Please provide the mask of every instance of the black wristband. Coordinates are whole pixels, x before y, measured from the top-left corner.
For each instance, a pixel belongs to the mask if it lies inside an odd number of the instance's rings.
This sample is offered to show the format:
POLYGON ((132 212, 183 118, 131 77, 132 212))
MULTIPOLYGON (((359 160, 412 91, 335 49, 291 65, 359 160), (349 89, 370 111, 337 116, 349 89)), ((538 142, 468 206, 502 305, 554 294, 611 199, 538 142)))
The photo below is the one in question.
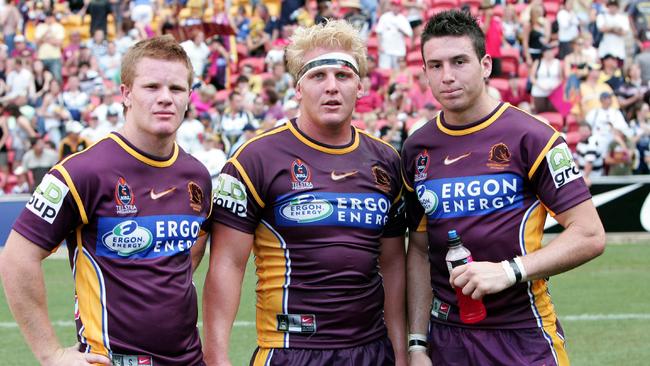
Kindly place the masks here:
POLYGON ((515 275, 516 283, 517 283, 521 282, 522 278, 522 274, 520 269, 514 259, 510 259, 508 262, 513 270, 515 275))
POLYGON ((408 345, 409 347, 414 346, 421 346, 428 347, 428 342, 426 341, 421 340, 417 339, 411 339, 410 341, 409 339, 408 345))

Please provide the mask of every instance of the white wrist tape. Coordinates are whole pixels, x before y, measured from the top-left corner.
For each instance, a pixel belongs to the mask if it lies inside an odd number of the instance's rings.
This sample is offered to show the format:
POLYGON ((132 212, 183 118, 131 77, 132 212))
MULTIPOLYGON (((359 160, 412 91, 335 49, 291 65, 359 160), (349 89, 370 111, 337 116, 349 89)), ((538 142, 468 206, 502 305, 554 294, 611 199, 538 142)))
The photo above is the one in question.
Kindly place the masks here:
POLYGON ((509 284, 508 282, 508 287, 513 285, 516 283, 516 279, 514 271, 507 260, 503 260, 505 261, 500 262, 508 278, 509 284))

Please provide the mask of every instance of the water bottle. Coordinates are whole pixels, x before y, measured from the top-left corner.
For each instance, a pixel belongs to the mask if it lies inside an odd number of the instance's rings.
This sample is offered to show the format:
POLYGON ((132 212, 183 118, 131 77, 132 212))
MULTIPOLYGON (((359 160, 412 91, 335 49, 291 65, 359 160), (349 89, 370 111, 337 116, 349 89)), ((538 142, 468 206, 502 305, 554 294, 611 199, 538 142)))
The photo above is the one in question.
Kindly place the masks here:
MULTIPOLYGON (((470 296, 463 294, 461 288, 455 287, 456 294, 460 313, 460 318, 463 323, 469 324, 478 322, 482 320, 486 317, 486 310, 482 300, 473 300, 470 296)), ((449 248, 445 258, 449 272, 455 267, 466 264, 472 261, 471 253, 463 244, 455 229, 448 231, 448 238, 447 243, 449 248)))

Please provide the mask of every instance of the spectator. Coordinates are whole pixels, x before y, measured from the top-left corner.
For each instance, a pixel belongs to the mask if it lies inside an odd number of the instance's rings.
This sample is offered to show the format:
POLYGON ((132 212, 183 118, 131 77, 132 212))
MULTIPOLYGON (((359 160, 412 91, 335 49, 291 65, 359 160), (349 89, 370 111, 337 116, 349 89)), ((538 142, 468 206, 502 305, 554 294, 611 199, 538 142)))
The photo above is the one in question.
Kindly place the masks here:
POLYGON ((574 4, 575 0, 565 0, 557 15, 558 30, 559 50, 558 58, 562 60, 573 51, 572 47, 579 34, 580 20, 574 10, 574 4))
POLYGON ((399 65, 399 58, 405 58, 407 49, 405 40, 412 38, 413 32, 409 23, 405 16, 401 14, 401 7, 400 0, 390 0, 390 5, 387 12, 383 13, 379 19, 375 31, 377 33, 379 45, 379 67, 385 69, 396 69, 399 65))
POLYGON ((259 94, 252 91, 251 88, 251 84, 248 76, 244 75, 240 75, 237 79, 234 90, 240 93, 243 97, 244 102, 244 106, 247 108, 253 105, 256 98, 259 94))
POLYGON ((246 40, 246 46, 248 51, 248 55, 252 57, 261 57, 265 56, 267 44, 270 44, 270 37, 264 30, 265 25, 262 19, 257 18, 252 21, 251 25, 251 29, 246 40))
POLYGON ((77 30, 75 30, 70 33, 69 37, 69 41, 67 45, 63 50, 63 59, 66 66, 70 60, 78 58, 79 51, 81 46, 81 33, 77 30))
MULTIPOLYGON (((355 27, 359 33, 363 40, 367 40, 368 36, 370 32, 369 23, 369 18, 366 13, 362 11, 361 4, 359 0, 343 0, 339 1, 339 5, 342 10, 344 14, 343 19, 347 21, 355 27)), ((422 0, 416 0, 412 3, 418 3, 422 0)), ((420 25, 422 22, 420 19, 420 25)), ((412 21, 415 22, 415 19, 412 21)), ((421 20, 421 14, 420 17, 421 20)))
POLYGON ((385 77, 377 68, 377 61, 375 57, 371 55, 367 55, 368 63, 368 75, 371 81, 371 88, 375 91, 382 95, 384 94, 387 82, 385 77))
POLYGON ((315 24, 319 24, 324 23, 330 20, 336 19, 333 9, 333 5, 331 0, 316 0, 317 6, 317 14, 315 15, 314 22, 315 24))
POLYGON ((62 24, 58 22, 53 12, 49 11, 46 15, 45 21, 37 25, 35 29, 35 38, 38 46, 37 57, 42 60, 45 66, 53 75, 56 80, 62 81, 62 46, 65 36, 65 30, 62 24))
POLYGON ((119 84, 121 63, 122 55, 118 53, 116 43, 110 40, 107 44, 107 50, 106 54, 98 58, 98 63, 102 74, 104 78, 112 81, 116 84, 119 84))
MULTIPOLYGON (((108 34, 108 15, 112 12, 111 5, 111 1, 107 0, 89 0, 87 3, 85 12, 90 15, 90 34, 95 34, 95 31, 100 30, 105 34, 108 34)), ((115 17, 118 14, 114 14, 115 17)))
MULTIPOLYGON (((251 21, 249 16, 248 16, 246 7, 244 4, 240 4, 237 8, 237 10, 233 18, 233 22, 236 28, 236 39, 237 43, 244 43, 250 32, 250 27, 251 21)), ((284 2, 282 5, 284 9, 284 2)))
POLYGON ((85 119, 87 124, 81 132, 80 136, 90 144, 92 144, 98 141, 102 138, 106 136, 105 131, 100 126, 98 114, 94 111, 87 114, 88 117, 85 119))
POLYGON ((562 81, 562 69, 560 60, 554 57, 555 48, 547 46, 542 47, 542 59, 534 61, 531 70, 530 77, 532 85, 531 94, 533 101, 535 113, 555 111, 555 109, 549 100, 548 97, 555 89, 561 85, 562 81))
POLYGON ((580 123, 579 130, 580 140, 576 146, 576 161, 582 173, 584 179, 587 186, 591 186, 591 177, 599 177, 604 175, 604 159, 603 154, 604 148, 600 146, 600 143, 597 138, 591 134, 591 126, 587 123, 580 123))
POLYGON ((625 36, 630 30, 630 26, 628 16, 620 11, 619 7, 618 0, 607 0, 606 4, 607 10, 597 16, 596 23, 598 29, 603 35, 598 48, 599 56, 602 58, 607 55, 611 55, 624 61, 626 59, 625 40, 625 36))
POLYGON ((80 83, 78 75, 71 75, 68 79, 65 89, 62 95, 64 105, 70 114, 73 120, 78 120, 81 118, 81 114, 87 107, 90 101, 90 98, 88 94, 80 89, 80 83))
POLYGON ((641 52, 634 57, 634 62, 640 66, 641 72, 641 76, 644 84, 648 84, 650 80, 650 41, 644 41, 641 48, 641 52))
POLYGON ((101 29, 97 29, 92 33, 92 38, 87 41, 86 44, 87 47, 91 52, 94 58, 98 60, 107 53, 108 47, 108 43, 105 32, 101 29))
POLYGON ((27 43, 25 38, 22 34, 18 34, 13 38, 14 46, 13 50, 9 51, 8 49, 8 54, 13 58, 21 58, 27 60, 33 60, 35 57, 35 52, 33 48, 27 43))
POLYGON ((210 54, 210 50, 208 46, 205 42, 205 34, 199 30, 194 30, 191 38, 181 43, 181 45, 188 55, 191 62, 195 77, 201 79, 205 69, 206 61, 210 54))
POLYGON ((9 60, 13 63, 13 67, 6 77, 6 83, 8 88, 7 92, 0 100, 0 102, 9 103, 15 103, 19 97, 30 97, 34 95, 34 85, 33 76, 30 70, 24 66, 24 61, 20 58, 9 60))
POLYGON ((242 132, 235 143, 231 147, 229 152, 228 157, 232 157, 237 150, 248 141, 257 135, 257 128, 250 124, 246 124, 242 129, 242 132))
POLYGON ((406 17, 410 25, 413 32, 412 41, 420 37, 424 25, 423 21, 427 3, 425 0, 404 0, 402 4, 406 11, 406 17))
POLYGON ((71 118, 70 114, 65 107, 65 105, 59 82, 54 78, 50 83, 49 91, 44 95, 42 105, 37 111, 37 115, 39 119, 38 129, 41 132, 48 135, 50 140, 56 145, 61 141, 63 133, 62 131, 63 125, 63 121, 68 120, 71 118))
MULTIPOLYGON (((4 106, 0 103, 0 176, 4 179, 8 172, 9 165, 7 143, 9 138, 10 132, 8 127, 7 118, 4 112, 4 106)), ((0 192, 2 189, 0 186, 0 192)))
POLYGON ((410 100, 411 110, 411 114, 417 114, 421 110, 427 105, 430 104, 435 106, 440 104, 433 96, 429 88, 428 81, 424 72, 420 71, 415 76, 415 82, 408 92, 408 96, 410 100))
POLYGON ((195 107, 190 104, 183 121, 179 127, 176 134, 176 142, 183 150, 189 154, 194 154, 202 149, 202 140, 205 136, 205 127, 197 118, 197 111, 195 107))
POLYGON ((274 88, 280 99, 284 100, 285 96, 292 90, 294 86, 294 82, 293 78, 286 70, 284 62, 275 62, 271 67, 272 76, 271 77, 275 84, 274 88))
POLYGON ((636 147, 636 152, 639 164, 635 167, 634 174, 650 174, 650 169, 648 165, 648 158, 650 155, 650 106, 646 103, 636 103, 635 108, 634 115, 629 124, 633 132, 631 141, 636 147))
POLYGON ((211 84, 204 84, 199 87, 198 92, 194 92, 190 97, 191 104, 194 106, 197 115, 209 112, 214 106, 214 98, 218 90, 211 84))
POLYGON ((215 36, 208 40, 209 56, 208 55, 207 76, 208 82, 214 86, 218 90, 223 90, 229 87, 229 80, 227 80, 228 72, 228 65, 230 65, 231 57, 228 51, 224 46, 222 38, 218 36, 215 36))
POLYGON ((227 160, 227 157, 223 149, 224 149, 223 144, 219 136, 215 134, 206 134, 203 140, 201 149, 194 152, 193 156, 205 166, 210 174, 212 181, 213 189, 216 189, 217 185, 217 177, 227 160))
POLYGON ((13 175, 17 178, 17 182, 12 188, 9 193, 12 194, 25 194, 30 193, 30 186, 27 171, 23 166, 18 166, 13 170, 13 175))
POLYGON ((371 87, 371 81, 369 76, 365 75, 362 79, 363 92, 356 102, 355 111, 356 113, 363 114, 381 111, 383 105, 383 101, 380 95, 375 91, 371 87))
POLYGON ((648 5, 646 0, 629 0, 627 7, 627 12, 631 20, 630 25, 636 40, 640 42, 650 41, 650 36, 648 26, 649 26, 648 21, 650 18, 650 8, 648 5))
POLYGON ((234 144, 239 138, 243 132, 244 126, 254 123, 254 119, 251 113, 245 110, 244 111, 243 96, 237 92, 231 92, 228 99, 229 104, 221 118, 221 128, 224 137, 228 139, 231 144, 234 144))
POLYGON ((266 45, 267 50, 271 43, 279 37, 280 33, 280 25, 279 21, 277 17, 271 15, 269 11, 267 6, 263 3, 259 2, 255 7, 256 16, 263 22, 264 26, 264 31, 268 36, 268 41, 266 45))
POLYGON ((50 71, 45 69, 43 62, 40 60, 35 60, 32 64, 32 72, 34 88, 34 94, 32 94, 31 98, 33 102, 34 106, 38 107, 42 104, 42 100, 44 95, 49 91, 49 87, 53 76, 50 71))
POLYGON ((519 40, 521 36, 522 30, 522 26, 517 17, 516 9, 514 4, 509 3, 505 5, 502 22, 503 34, 503 39, 505 42, 505 44, 518 49, 521 49, 521 44, 519 40))
POLYGON ((565 57, 564 62, 564 77, 568 82, 571 80, 579 86, 579 82, 586 79, 589 72, 588 65, 597 62, 598 60, 589 56, 585 51, 585 46, 586 40, 581 36, 577 37, 573 43, 572 52, 565 57))
POLYGON ((599 77, 599 81, 602 82, 607 83, 613 90, 617 90, 623 84, 625 80, 623 74, 619 65, 622 65, 622 61, 616 57, 610 54, 604 56, 601 60, 602 69, 599 77))
POLYGON ((8 48, 7 52, 11 54, 14 48, 14 38, 22 28, 23 20, 21 14, 13 1, 6 1, 0 8, 0 26, 2 31, 4 42, 8 48))
MULTIPOLYGON (((613 135, 612 129, 616 129, 625 133, 626 136, 631 137, 632 133, 621 111, 617 108, 613 107, 612 99, 613 95, 609 92, 603 92, 600 96, 600 101, 601 107, 592 110, 586 115, 585 120, 591 127, 592 131, 592 135, 596 137, 600 147, 606 150, 612 141, 613 135)), ((603 155, 605 155, 607 151, 602 151, 603 155)))
POLYGON ((18 105, 11 103, 5 107, 2 117, 6 119, 6 123, 8 127, 12 142, 10 148, 14 153, 14 164, 19 165, 22 160, 24 154, 29 147, 29 139, 37 136, 38 135, 31 124, 29 119, 22 114, 18 105))
POLYGON ((650 102, 650 89, 647 84, 643 84, 641 77, 641 71, 638 64, 634 63, 628 66, 625 81, 615 92, 619 102, 621 110, 628 121, 634 118, 639 105, 650 102))
POLYGON ((397 151, 401 151, 402 145, 407 136, 405 121, 406 114, 400 113, 395 109, 391 109, 386 112, 386 125, 380 128, 380 138, 394 147, 397 151))
MULTIPOLYGON (((580 84, 580 101, 579 115, 585 116, 595 109, 601 107, 600 96, 603 93, 613 94, 613 91, 608 84, 599 81, 601 65, 596 63, 588 65, 589 72, 585 81, 580 84)), ((619 106, 617 98, 613 96, 612 101, 612 108, 618 108, 619 106)))
POLYGON ((31 140, 31 147, 24 155, 21 165, 31 172, 33 177, 34 183, 37 187, 45 175, 59 160, 59 156, 56 151, 49 146, 42 137, 36 137, 31 140))
POLYGON ((492 76, 501 76, 501 46, 503 42, 503 25, 500 17, 494 15, 494 5, 491 0, 483 0, 479 7, 479 17, 481 29, 485 35, 485 41, 486 53, 490 55, 492 59, 492 76))
POLYGON ((435 105, 431 103, 426 103, 424 107, 418 110, 417 119, 408 129, 408 137, 428 122, 432 120, 437 114, 437 110, 435 105))
POLYGON ((81 123, 75 120, 70 121, 66 122, 65 126, 67 134, 61 141, 59 147, 59 161, 60 161, 73 154, 85 150, 90 144, 84 138, 80 136, 81 132, 83 131, 84 127, 81 123))
POLYGON ((550 43, 551 26, 543 17, 544 10, 541 3, 534 2, 529 5, 530 11, 530 15, 527 21, 523 21, 522 40, 522 45, 525 62, 531 67, 534 61, 540 59, 542 56, 542 48, 550 43))
POLYGON ((631 144, 627 136, 620 130, 614 127, 612 130, 613 137, 608 147, 607 154, 604 160, 607 170, 607 175, 614 176, 631 175, 633 170, 635 158, 635 148, 631 144))

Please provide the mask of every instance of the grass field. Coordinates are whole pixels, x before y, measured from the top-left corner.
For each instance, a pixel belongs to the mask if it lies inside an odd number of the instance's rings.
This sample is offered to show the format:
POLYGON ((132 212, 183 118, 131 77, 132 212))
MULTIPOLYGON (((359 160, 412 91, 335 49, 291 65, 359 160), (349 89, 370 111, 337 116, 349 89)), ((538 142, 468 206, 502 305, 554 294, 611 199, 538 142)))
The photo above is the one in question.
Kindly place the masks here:
MULTIPOLYGON (((650 277, 650 244, 627 244, 623 245, 609 245, 604 255, 584 266, 553 278, 551 282, 551 291, 567 337, 569 354, 573 365, 618 365, 635 366, 648 365, 650 358, 650 277)), ((48 290, 50 315, 60 339, 68 346, 75 342, 73 322, 72 282, 67 260, 49 259, 44 262, 48 290)), ((241 305, 231 342, 231 359, 234 365, 247 365, 251 353, 255 346, 254 315, 254 272, 250 264, 246 276, 241 305)), ((0 365, 7 366, 36 364, 10 314, 2 293, 0 297, 0 365)), ((205 259, 194 278, 200 295, 206 270, 205 259)))

